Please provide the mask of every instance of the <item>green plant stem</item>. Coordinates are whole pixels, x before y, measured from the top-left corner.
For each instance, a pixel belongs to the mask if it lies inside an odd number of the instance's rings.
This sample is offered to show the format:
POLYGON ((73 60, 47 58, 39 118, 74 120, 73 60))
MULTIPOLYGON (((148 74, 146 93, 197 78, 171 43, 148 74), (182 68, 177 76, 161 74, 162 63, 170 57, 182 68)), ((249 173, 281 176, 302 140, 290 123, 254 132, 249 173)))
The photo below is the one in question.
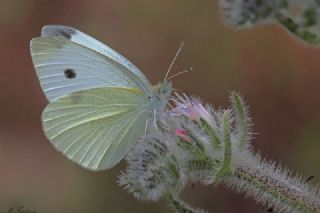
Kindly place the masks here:
POLYGON ((229 186, 237 191, 243 192, 249 196, 253 197, 257 202, 263 206, 274 209, 274 212, 294 212, 313 213, 320 212, 320 201, 319 197, 315 191, 313 191, 309 185, 296 178, 290 177, 281 169, 270 165, 270 164, 263 162, 259 159, 252 157, 252 159, 256 159, 258 163, 253 166, 246 163, 249 161, 238 161, 232 176, 225 178, 224 182, 229 186))
POLYGON ((178 213, 207 213, 204 211, 199 209, 195 209, 191 207, 183 201, 176 195, 170 194, 167 195, 167 200, 170 206, 178 213))

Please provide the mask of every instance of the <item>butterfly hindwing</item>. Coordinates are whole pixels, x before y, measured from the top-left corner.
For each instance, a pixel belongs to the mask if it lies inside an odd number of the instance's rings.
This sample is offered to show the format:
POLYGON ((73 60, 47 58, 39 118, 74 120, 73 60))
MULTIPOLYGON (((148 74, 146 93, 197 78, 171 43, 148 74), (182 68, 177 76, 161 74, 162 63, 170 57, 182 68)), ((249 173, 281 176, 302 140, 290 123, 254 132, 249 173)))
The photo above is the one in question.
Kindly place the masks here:
POLYGON ((62 97, 48 105, 42 115, 44 132, 54 147, 64 154, 70 159, 88 169, 93 170, 101 170, 110 168, 120 161, 123 157, 143 134, 145 130, 146 120, 152 115, 147 108, 148 104, 146 99, 141 91, 133 89, 121 88, 95 88, 72 93, 72 94, 62 97))

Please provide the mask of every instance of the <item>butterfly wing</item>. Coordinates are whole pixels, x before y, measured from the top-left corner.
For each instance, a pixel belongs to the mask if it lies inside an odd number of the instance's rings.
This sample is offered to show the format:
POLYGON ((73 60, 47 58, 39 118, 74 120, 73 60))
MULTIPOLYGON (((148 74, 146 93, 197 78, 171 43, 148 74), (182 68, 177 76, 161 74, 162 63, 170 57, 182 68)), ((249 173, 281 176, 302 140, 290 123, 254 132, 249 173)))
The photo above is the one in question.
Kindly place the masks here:
POLYGON ((130 149, 143 134, 145 130, 146 120, 153 114, 147 110, 148 102, 144 96, 139 90, 123 88, 94 88, 73 93, 58 99, 47 106, 42 115, 44 132, 54 147, 73 161, 90 170, 101 170, 110 168, 119 162, 130 149))
POLYGON ((83 46, 100 53, 113 60, 119 63, 139 77, 141 81, 150 88, 151 86, 149 82, 141 71, 132 63, 124 57, 117 52, 101 42, 86 34, 74 28, 66 26, 58 25, 47 25, 42 28, 41 35, 43 37, 64 37, 72 42, 76 43, 83 46))
POLYGON ((101 87, 124 87, 140 89, 147 95, 151 94, 151 88, 146 81, 142 80, 140 76, 125 66, 121 62, 79 44, 73 42, 62 36, 58 37, 42 37, 34 38, 31 42, 31 53, 34 65, 43 90, 50 102, 55 100, 60 97, 79 90, 101 87))

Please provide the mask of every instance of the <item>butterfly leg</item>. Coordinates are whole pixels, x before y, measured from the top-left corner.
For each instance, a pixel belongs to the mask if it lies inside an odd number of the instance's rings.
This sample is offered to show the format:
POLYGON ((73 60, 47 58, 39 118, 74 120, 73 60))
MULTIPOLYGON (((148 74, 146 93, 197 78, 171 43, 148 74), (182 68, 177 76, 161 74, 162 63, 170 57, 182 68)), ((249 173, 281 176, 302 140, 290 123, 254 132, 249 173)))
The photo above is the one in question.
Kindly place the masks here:
POLYGON ((149 118, 146 120, 145 126, 144 137, 147 133, 148 124, 151 118, 149 118))
POLYGON ((155 126, 156 130, 158 130, 157 119, 156 113, 156 109, 154 109, 154 116, 153 120, 154 118, 153 125, 155 126))

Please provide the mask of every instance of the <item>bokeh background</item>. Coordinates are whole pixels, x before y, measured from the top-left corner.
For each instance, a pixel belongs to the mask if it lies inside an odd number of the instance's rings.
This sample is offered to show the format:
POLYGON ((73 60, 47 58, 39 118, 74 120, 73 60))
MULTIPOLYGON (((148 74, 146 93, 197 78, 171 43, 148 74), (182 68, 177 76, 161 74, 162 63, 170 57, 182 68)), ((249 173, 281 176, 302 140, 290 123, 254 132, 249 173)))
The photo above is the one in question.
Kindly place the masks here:
MULTIPOLYGON (((144 212, 170 212, 165 203, 146 203, 136 200, 116 184, 118 174, 125 166, 125 162, 110 170, 96 173, 87 171, 72 163, 60 154, 48 143, 41 129, 40 115, 47 102, 41 90, 31 62, 29 47, 29 40, 38 35, 42 26, 48 24, 62 24, 76 27, 102 41, 121 53, 137 65, 154 84, 162 80, 180 42, 185 41, 185 47, 173 69, 176 73, 192 66, 195 70, 174 79, 174 87, 198 96, 217 107, 228 107, 228 95, 231 90, 238 90, 245 98, 250 108, 256 134, 253 144, 254 149, 265 157, 277 161, 302 174, 306 177, 315 176, 312 182, 318 183, 320 174, 320 57, 320 49, 306 47, 298 43, 277 25, 264 26, 242 31, 233 31, 224 26, 218 7, 217 1, 207 0, 198 1, 194 0, 19 0, 0 0, 0 171, 0 213, 9 208, 23 206, 38 213, 75 212, 104 212, 109 213, 144 212)), ((227 213, 240 212, 267 212, 252 201, 221 186, 205 186, 197 185, 192 189, 188 186, 182 196, 195 206, 206 209, 210 212, 223 212, 227 213)))

